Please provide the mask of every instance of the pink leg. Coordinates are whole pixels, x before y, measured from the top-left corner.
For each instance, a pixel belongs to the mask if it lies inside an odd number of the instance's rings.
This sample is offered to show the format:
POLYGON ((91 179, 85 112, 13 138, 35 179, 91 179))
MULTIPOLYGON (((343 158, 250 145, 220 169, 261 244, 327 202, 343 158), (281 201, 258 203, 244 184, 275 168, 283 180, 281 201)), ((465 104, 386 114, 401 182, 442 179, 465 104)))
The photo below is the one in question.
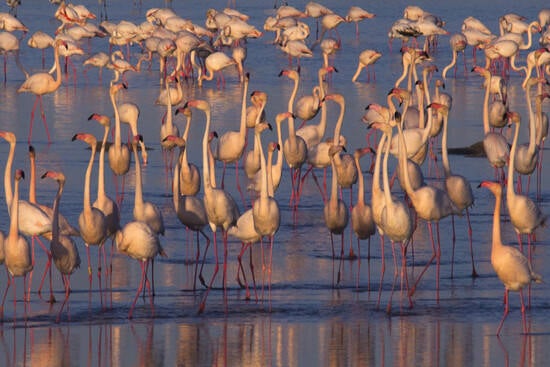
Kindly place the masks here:
POLYGON ((505 298, 504 296, 505 309, 503 315, 503 316, 497 330, 496 334, 497 336, 500 335, 500 332, 504 322, 509 312, 509 290, 507 289, 505 289, 505 298))
POLYGON ((141 276, 140 283, 138 288, 133 302, 129 311, 128 318, 132 320, 133 311, 135 307, 139 295, 142 291, 145 280, 145 274, 146 270, 145 265, 145 261, 140 261, 141 272, 141 276))
POLYGON ((214 241, 213 239, 214 244, 215 260, 215 265, 214 272, 208 286, 200 305, 199 308, 198 312, 201 313, 204 311, 207 297, 210 290, 217 274, 219 269, 218 253, 217 248, 217 243, 216 232, 214 232, 214 241))

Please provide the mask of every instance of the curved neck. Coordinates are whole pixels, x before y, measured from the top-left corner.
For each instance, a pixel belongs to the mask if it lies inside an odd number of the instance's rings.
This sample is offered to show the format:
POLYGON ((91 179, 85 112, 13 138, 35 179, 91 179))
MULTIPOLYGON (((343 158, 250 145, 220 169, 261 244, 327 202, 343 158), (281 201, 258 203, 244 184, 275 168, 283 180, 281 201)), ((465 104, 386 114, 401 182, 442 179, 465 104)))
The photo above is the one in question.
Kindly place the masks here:
POLYGON ((15 141, 10 143, 10 147, 8 157, 6 163, 4 177, 4 182, 5 198, 9 214, 11 212, 11 207, 13 196, 11 177, 11 174, 16 143, 15 141))
POLYGON ((411 184, 407 164, 407 157, 405 141, 404 140, 402 128, 400 124, 397 124, 398 132, 398 157, 399 155, 398 163, 399 167, 402 171, 404 179, 403 185, 407 194, 411 197, 413 201, 414 191, 411 184))
POLYGON ((203 179, 205 192, 212 189, 211 184, 209 166, 209 160, 207 151, 208 149, 208 138, 210 127, 210 112, 209 108, 204 111, 206 116, 206 124, 202 142, 203 146, 203 179))
POLYGON ((260 198, 261 202, 267 200, 268 196, 268 176, 265 157, 261 141, 260 133, 255 133, 255 149, 257 145, 259 151, 260 157, 260 171, 261 177, 260 194, 260 198))
POLYGON ((319 89, 320 93, 319 97, 321 100, 325 97, 326 93, 324 87, 324 85, 323 78, 326 73, 324 72, 323 68, 320 68, 318 72, 319 85, 319 89))
POLYGON ((529 143, 528 150, 530 154, 534 154, 536 147, 536 117, 532 107, 530 92, 530 88, 526 88, 526 99, 529 115, 529 143))
MULTIPOLYGON (((389 142, 390 142, 391 133, 390 131, 390 136, 387 136, 388 141, 385 145, 383 164, 382 171, 383 169, 383 188, 386 205, 390 204, 392 202, 391 195, 391 189, 389 184, 388 171, 388 161, 390 146, 389 142)), ((399 159, 399 164, 401 164, 401 159, 399 159)))
POLYGON ((59 46, 55 44, 54 45, 54 61, 56 68, 56 77, 54 81, 53 91, 54 90, 55 90, 61 85, 62 79, 61 72, 61 68, 59 56, 59 46))
POLYGON ((282 175, 283 159, 283 151, 282 130, 281 125, 282 121, 276 122, 277 128, 277 140, 280 148, 277 153, 277 158, 275 164, 271 170, 273 188, 278 188, 282 175))
MULTIPOLYGON (((184 169, 188 169, 187 150, 188 149, 184 149, 182 154, 181 157, 180 161, 182 165, 182 170, 184 169)), ((187 116, 187 123, 184 132, 182 136, 186 142, 188 141, 188 137, 190 129, 191 121, 191 116, 187 116)))
POLYGON ((288 112, 293 112, 293 107, 295 98, 298 90, 299 84, 299 75, 298 77, 294 79, 294 87, 288 102, 288 112))
MULTIPOLYGON (((243 89, 243 95, 241 107, 241 116, 239 132, 240 138, 244 141, 245 141, 247 129, 246 124, 246 111, 247 107, 246 104, 246 100, 248 92, 248 78, 245 78, 243 89)), ((261 112, 257 115, 261 116, 261 112)))
POLYGON ((179 211, 179 196, 180 198, 179 189, 179 164, 176 163, 174 169, 173 173, 172 188, 172 194, 174 209, 176 213, 179 211))
POLYGON ((335 162, 335 158, 340 154, 338 152, 331 157, 332 174, 331 175, 331 194, 329 199, 329 203, 332 205, 336 205, 336 204, 338 200, 338 190, 337 175, 337 171, 335 162))

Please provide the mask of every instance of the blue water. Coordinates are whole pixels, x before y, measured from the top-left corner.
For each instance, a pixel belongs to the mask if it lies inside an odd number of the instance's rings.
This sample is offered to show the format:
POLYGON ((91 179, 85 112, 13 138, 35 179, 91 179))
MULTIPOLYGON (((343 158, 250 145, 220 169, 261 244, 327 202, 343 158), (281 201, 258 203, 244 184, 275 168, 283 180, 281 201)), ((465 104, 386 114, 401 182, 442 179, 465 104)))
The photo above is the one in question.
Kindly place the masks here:
MULTIPOLYGON (((222 289, 221 268, 202 315, 196 314, 205 288, 193 292, 195 236, 181 225, 172 210, 171 179, 167 176, 159 143, 160 120, 166 108, 153 104, 161 87, 156 59, 151 70, 127 74, 128 89, 121 92, 121 100, 137 103, 141 109, 139 128, 149 149, 149 163, 142 167, 145 199, 162 209, 167 232, 160 240, 168 256, 155 262, 156 294, 152 311, 149 298, 139 298, 133 321, 126 318, 140 278, 139 263, 120 254, 114 254, 112 278, 103 277, 103 293, 96 278, 97 248, 92 248, 93 285, 89 290, 85 245, 77 239, 83 266, 71 277, 72 294, 58 324, 55 320, 63 298, 61 279, 54 268, 55 304, 46 303, 36 292, 47 258, 38 246, 30 303, 24 309, 22 280, 17 280, 17 310, 13 308, 13 292, 8 293, 0 333, 0 365, 148 366, 153 365, 324 365, 457 365, 543 365, 549 356, 550 324, 546 316, 550 303, 547 283, 533 285, 527 316, 529 335, 523 335, 518 295, 511 292, 511 310, 499 339, 495 334, 503 311, 503 287, 490 265, 490 247, 494 199, 487 190, 475 188, 482 180, 493 179, 493 171, 486 159, 450 155, 453 171, 467 177, 474 188, 475 205, 471 209, 476 267, 480 277, 472 279, 465 218, 456 218, 456 242, 454 275, 451 279, 451 219, 446 217, 440 224, 442 250, 440 290, 436 292, 434 262, 414 293, 412 309, 395 273, 390 245, 385 246, 386 272, 380 289, 381 254, 378 235, 371 237, 369 261, 367 240, 362 242, 360 260, 343 260, 341 284, 332 286, 339 262, 332 261, 330 238, 322 217, 323 203, 314 182, 308 178, 295 221, 287 204, 290 196, 289 172, 286 166, 277 198, 281 211, 281 226, 275 237, 271 297, 261 291, 261 248, 256 244, 252 253, 260 301, 248 300, 235 279, 240 243, 230 238, 226 298, 222 289)), ((108 50, 108 39, 95 39, 81 44, 87 55, 73 57, 77 75, 76 84, 69 73, 56 93, 43 97, 53 143, 48 146, 44 129, 37 115, 32 142, 37 151, 37 174, 54 169, 64 171, 68 178, 60 210, 74 226, 82 207, 82 186, 90 151, 70 138, 77 132, 90 132, 100 139, 104 128, 86 119, 93 112, 113 115, 107 88, 112 73, 106 69, 100 81, 96 69, 82 74, 82 62, 89 53, 108 50)), ((328 84, 328 93, 340 93, 346 98, 346 113, 342 132, 347 138, 348 152, 365 145, 366 126, 360 121, 366 106, 373 102, 385 104, 387 93, 402 70, 398 40, 390 53, 386 32, 408 3, 396 1, 361 5, 377 17, 360 23, 360 39, 355 38, 353 23, 338 26, 343 45, 332 61, 338 70, 328 84), (358 83, 351 83, 358 53, 369 47, 384 54, 375 66, 376 80, 366 83, 366 74, 361 75, 358 83)), ((464 147, 481 140, 483 91, 480 76, 471 73, 471 48, 466 49, 468 72, 459 68, 456 79, 449 72, 445 91, 454 97, 449 119, 449 147, 464 147)), ((289 67, 287 56, 270 43, 275 35, 267 32, 262 38, 249 41, 245 68, 250 74, 250 89, 268 93, 267 118, 272 124, 277 113, 285 110, 292 86, 288 78, 278 78, 279 71, 289 67)), ((443 18, 450 33, 458 32, 464 18, 473 14, 497 33, 499 15, 512 11, 534 20, 545 2, 518 3, 513 1, 455 3, 447 1, 417 1, 418 6, 443 18)), ((0 129, 14 131, 18 137, 14 167, 28 170, 26 138, 34 95, 15 93, 25 78, 8 58, 8 80, 0 89, 0 129)), ((226 88, 218 89, 212 80, 200 88, 191 82, 184 83, 184 101, 193 98, 207 99, 212 107, 212 128, 221 133, 238 127, 242 91, 235 70, 228 70, 226 88)), ((40 52, 25 45, 29 35, 40 29, 52 35, 59 23, 52 17, 56 7, 48 2, 27 0, 18 8, 18 17, 31 31, 21 43, 21 61, 31 73, 42 69, 40 52)), ((419 221, 407 259, 408 282, 414 282, 432 254, 426 223, 419 221)), ((108 1, 107 14, 109 21, 128 20, 138 24, 145 20, 146 9, 165 6, 162 1, 108 1)), ((207 8, 227 7, 226 1, 175 1, 170 4, 178 15, 203 25, 207 8)), ((532 265, 546 280, 550 279, 547 228, 538 229, 532 265)), ((237 1, 236 8, 251 16, 250 23, 261 29, 266 17, 273 14, 273 1, 237 1)), ((318 48, 312 59, 302 59, 300 96, 312 91, 322 59, 318 48)), ((187 147, 190 161, 201 166, 202 113, 196 111, 187 147)), ((528 120, 521 75, 512 73, 508 87, 510 106, 528 120)), ((127 175, 121 214, 123 224, 133 219, 134 166, 127 175)), ((442 37, 432 59, 441 70, 452 58, 446 35, 442 37)), ((51 205, 57 187, 53 182, 38 181, 38 202, 51 205)), ((236 198, 242 213, 244 208, 235 186, 234 167, 227 167, 226 188, 236 198)), ((548 169, 543 169, 541 210, 549 214, 548 169)), ((516 245, 517 238, 507 218, 503 216, 503 243, 516 245)), ((331 0, 322 3, 344 16, 351 3, 331 0)), ((327 105, 329 132, 337 119, 338 110, 333 103, 327 105)), ((206 281, 210 279, 215 261, 211 247, 204 270, 206 281)), ((107 194, 115 196, 114 178, 107 168, 107 194)), ((0 213, 0 228, 7 233, 9 220, 4 209, 0 213)), ((370 159, 362 160, 366 186, 370 188, 372 176, 365 172, 370 159)), ((99 15, 98 2, 84 0, 83 4, 99 15)), ((263 143, 277 139, 274 131, 262 134, 263 143)), ((438 181, 425 163, 423 169, 430 182, 438 181)), ((519 142, 527 142, 528 134, 524 123, 519 142)), ((135 44, 131 49, 133 63, 141 51, 135 44)), ((8 144, 1 141, 0 155, 7 157, 8 144)), ((356 245, 345 230, 345 246, 356 245)), ((306 1, 293 1, 291 5, 303 10, 306 1)), ((523 51, 516 64, 524 65, 527 52, 523 51)), ((177 115, 174 120, 183 131, 184 120, 177 115)), ((243 260, 250 281, 248 253, 243 260)), ((22 184, 22 197, 27 197, 27 181, 22 184)), ((7 276, 0 275, 0 288, 5 287, 7 276)), ((312 19, 306 19, 313 33, 316 25, 312 19)), ((52 60, 52 51, 47 49, 46 60, 52 60)), ((337 249, 341 238, 334 236, 337 249)))

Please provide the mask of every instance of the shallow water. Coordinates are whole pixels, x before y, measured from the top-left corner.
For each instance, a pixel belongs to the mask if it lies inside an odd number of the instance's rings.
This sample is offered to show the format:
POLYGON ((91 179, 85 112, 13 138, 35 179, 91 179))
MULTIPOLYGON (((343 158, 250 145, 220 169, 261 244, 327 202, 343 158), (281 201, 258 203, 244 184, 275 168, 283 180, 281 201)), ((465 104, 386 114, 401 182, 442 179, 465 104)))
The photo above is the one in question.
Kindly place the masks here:
MULTIPOLYGON (((132 322, 126 318, 140 278, 138 262, 117 253, 113 256, 112 277, 104 277, 102 293, 96 277, 97 248, 92 248, 93 285, 89 287, 84 243, 77 241, 83 266, 71 277, 72 293, 59 323, 54 322, 62 302, 49 305, 36 292, 47 256, 38 248, 30 302, 24 310, 22 280, 17 278, 17 310, 13 309, 13 294, 8 293, 0 335, 0 359, 3 365, 268 365, 457 365, 542 365, 549 357, 550 323, 546 317, 550 302, 547 284, 535 284, 531 291, 531 306, 527 311, 529 334, 523 336, 518 296, 511 293, 511 310, 499 339, 495 335, 503 310, 503 288, 490 265, 490 245, 494 199, 486 189, 474 189, 476 201, 471 213, 478 278, 472 279, 465 218, 456 218, 456 242, 454 274, 451 278, 451 218, 440 221, 442 251, 439 293, 435 281, 436 265, 432 264, 417 287, 411 309, 398 277, 394 283, 394 263, 388 244, 385 249, 386 272, 380 289, 381 256, 378 234, 371 239, 369 260, 367 241, 363 241, 359 260, 343 260, 340 286, 332 286, 340 262, 332 260, 330 239, 321 212, 324 205, 312 180, 307 179, 296 220, 288 206, 290 183, 286 167, 277 197, 281 211, 281 226, 275 238, 271 296, 261 290, 261 248, 255 245, 252 254, 257 276, 259 302, 248 301, 235 279, 240 243, 230 239, 226 297, 222 289, 221 268, 202 315, 196 314, 204 289, 193 291, 195 238, 180 225, 172 208, 170 179, 166 173, 158 140, 160 120, 166 108, 154 105, 160 87, 157 60, 151 70, 127 74, 129 88, 121 93, 121 100, 135 102, 142 108, 138 126, 149 149, 149 163, 143 167, 144 197, 162 208, 167 234, 160 240, 169 257, 157 259, 155 267, 156 294, 152 311, 148 298, 140 298, 132 322)), ((100 81, 96 69, 82 74, 82 56, 72 58, 78 71, 76 84, 69 75, 57 92, 43 98, 53 143, 48 146, 45 132, 37 115, 32 142, 37 151, 37 171, 62 170, 68 176, 60 210, 75 226, 82 207, 82 189, 89 152, 82 143, 70 141, 76 132, 89 132, 100 138, 104 128, 86 119, 93 112, 113 114, 108 94, 109 70, 100 81)), ((356 40, 352 23, 339 26, 343 44, 333 61, 340 72, 332 74, 328 93, 342 93, 346 99, 346 116, 342 132, 348 140, 348 152, 365 145, 366 127, 361 121, 365 106, 372 102, 385 103, 386 94, 402 71, 397 41, 389 52, 386 31, 408 3, 402 1, 364 6, 378 17, 360 23, 360 38, 356 40), (375 66, 377 80, 367 83, 363 73, 356 84, 350 82, 359 52, 367 48, 379 49, 384 55, 375 66)), ((273 123, 275 114, 285 110, 292 86, 288 79, 276 77, 289 64, 285 55, 270 44, 274 34, 265 34, 262 38, 249 41, 246 68, 250 75, 250 89, 268 92, 267 119, 273 123)), ((482 89, 479 76, 458 70, 457 78, 447 78, 446 91, 454 97, 449 126, 449 147, 464 147, 481 140, 482 89)), ((463 1, 459 9, 452 1, 421 1, 416 4, 443 18, 450 33, 459 31, 463 19, 472 13, 496 32, 498 16, 505 12, 516 12, 534 20, 544 1, 518 5, 512 1, 485 2, 463 1)), ((15 93, 24 78, 9 59, 7 83, 0 89, 0 127, 17 133, 18 141, 14 166, 28 170, 26 139, 34 96, 15 93)), ((205 98, 212 104, 212 127, 220 133, 238 127, 242 91, 235 72, 229 71, 225 88, 218 90, 212 80, 201 88, 184 82, 184 99, 205 98)), ((419 221, 407 259, 407 279, 414 283, 432 253, 426 224, 419 221)), ((33 32, 40 29, 52 34, 56 27, 53 4, 27 1, 19 8, 19 17, 33 32)), ((474 188, 483 180, 494 178, 487 159, 450 155, 452 170, 467 177, 474 188)), ((109 2, 108 17, 113 22, 126 19, 140 24, 148 7, 164 6, 163 2, 144 2, 141 6, 129 1, 109 2)), ((207 7, 224 9, 226 1, 172 3, 175 12, 202 25, 207 7)), ((538 230, 532 265, 546 279, 550 279, 546 263, 550 257, 547 229, 538 230)), ((195 111, 188 147, 190 161, 200 165, 204 116, 195 111)), ((308 93, 317 81, 317 71, 322 62, 318 49, 313 59, 302 59, 300 95, 308 93)), ((239 1, 236 7, 251 16, 250 23, 261 28, 274 2, 239 1)), ((509 84, 510 105, 528 120, 521 76, 512 74, 509 84)), ((127 176, 121 214, 123 224, 132 219, 134 169, 127 176)), ((21 61, 30 72, 41 69, 40 52, 25 45, 21 47, 21 61)), ((447 37, 442 37, 438 50, 432 55, 440 70, 451 60, 447 37)), ((52 204, 56 185, 38 180, 38 202, 52 204)), ((548 171, 543 169, 541 209, 549 213, 548 171)), ((234 167, 227 167, 226 186, 245 210, 236 189, 234 167)), ((518 243, 512 227, 503 217, 503 242, 510 244, 518 243)), ((107 39, 94 39, 90 45, 82 43, 84 50, 107 51, 107 39)), ((352 3, 329 1, 323 3, 343 15, 352 3)), ((204 272, 207 281, 211 277, 215 261, 210 248, 204 272)), ((55 298, 63 300, 62 281, 54 268, 55 298)), ((334 125, 339 109, 328 103, 329 129, 334 125)), ((110 171, 106 178, 108 195, 115 196, 115 185, 110 171)), ((6 211, 0 211, 0 227, 7 233, 9 220, 6 211)), ((264 132, 263 141, 276 140, 276 132, 264 132)), ((99 12, 97 2, 83 1, 91 10, 99 12)), ((0 154, 7 157, 8 145, 0 142, 0 154)), ((133 45, 132 57, 135 62, 141 50, 133 45)), ((424 173, 434 182, 434 173, 424 166, 424 173)), ((527 142, 527 130, 522 128, 520 142, 527 142)), ((183 131, 184 121, 178 116, 173 119, 183 131)), ((367 187, 371 186, 371 175, 364 172, 367 187)), ((27 197, 27 182, 22 185, 22 197, 27 197)), ((466 50, 468 64, 471 69, 471 49, 466 50)), ((302 10, 305 1, 291 2, 302 10)), ((0 284, 6 285, 6 275, 1 275, 0 284)), ((525 50, 517 63, 524 64, 525 50)), ((351 240, 346 230, 346 249, 351 240)), ((250 279, 247 254, 245 268, 250 279)), ((49 49, 45 60, 53 59, 49 49)), ((370 160, 363 159, 364 171, 370 160)))

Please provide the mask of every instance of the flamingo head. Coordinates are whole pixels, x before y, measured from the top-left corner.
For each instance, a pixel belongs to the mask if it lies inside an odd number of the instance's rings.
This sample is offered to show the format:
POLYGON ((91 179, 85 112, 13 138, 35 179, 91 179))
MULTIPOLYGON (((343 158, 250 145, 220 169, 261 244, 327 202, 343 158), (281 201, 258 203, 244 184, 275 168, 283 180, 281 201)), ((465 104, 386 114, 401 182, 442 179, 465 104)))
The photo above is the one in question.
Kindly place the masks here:
POLYGON ((61 184, 62 184, 65 182, 66 178, 64 174, 62 172, 58 171, 46 171, 41 177, 41 179, 48 178, 50 178, 57 181, 61 184))
POLYGON ((25 178, 25 174, 23 170, 21 169, 16 169, 15 174, 15 179, 16 181, 20 181, 20 180, 25 178))

